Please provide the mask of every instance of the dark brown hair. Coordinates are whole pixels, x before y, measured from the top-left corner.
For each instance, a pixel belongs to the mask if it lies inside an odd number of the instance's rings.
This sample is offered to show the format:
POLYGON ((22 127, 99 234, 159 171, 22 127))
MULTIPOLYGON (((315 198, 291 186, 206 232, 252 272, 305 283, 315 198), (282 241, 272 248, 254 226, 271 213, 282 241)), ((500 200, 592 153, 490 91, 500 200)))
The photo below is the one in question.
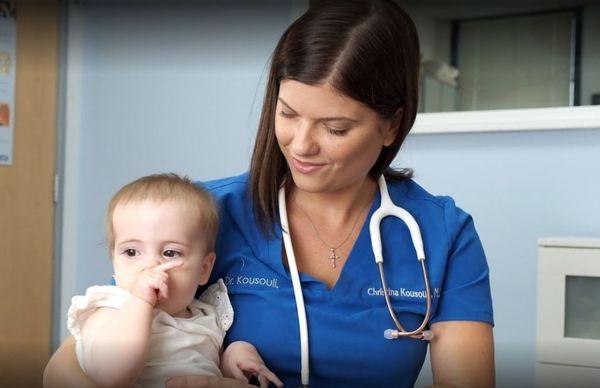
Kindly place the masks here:
POLYGON ((406 169, 395 171, 389 168, 414 122, 418 106, 419 42, 415 26, 409 16, 394 2, 383 0, 360 0, 326 1, 317 2, 285 31, 274 50, 266 88, 266 92, 250 168, 250 191, 256 217, 262 230, 272 236, 274 221, 278 219, 277 198, 279 188, 291 182, 289 169, 275 137, 275 113, 280 84, 283 79, 295 80, 310 85, 328 82, 338 91, 374 110, 384 119, 400 118, 397 133, 393 144, 382 149, 378 159, 369 172, 369 176, 375 180, 383 173, 395 179, 406 179, 412 177, 412 170, 406 169))

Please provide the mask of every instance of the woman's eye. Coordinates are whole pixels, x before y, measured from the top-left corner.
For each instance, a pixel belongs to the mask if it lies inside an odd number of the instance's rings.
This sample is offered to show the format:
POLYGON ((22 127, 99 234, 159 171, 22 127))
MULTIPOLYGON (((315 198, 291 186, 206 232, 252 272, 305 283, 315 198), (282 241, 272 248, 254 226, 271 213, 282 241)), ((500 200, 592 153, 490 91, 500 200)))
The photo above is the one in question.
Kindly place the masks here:
POLYGON ((327 126, 325 126, 328 132, 333 135, 342 136, 346 134, 347 132, 347 130, 346 129, 342 129, 334 128, 327 126))
POLYGON ((168 257, 166 258, 171 258, 180 257, 181 255, 181 253, 177 251, 173 250, 167 250, 163 252, 163 256, 168 257))
POLYGON ((280 111, 280 116, 285 117, 294 117, 295 115, 295 114, 291 112, 287 112, 283 110, 280 111))
POLYGON ((127 248, 129 249, 125 249, 122 254, 123 254, 129 257, 134 257, 140 255, 140 253, 138 250, 131 248, 127 248))

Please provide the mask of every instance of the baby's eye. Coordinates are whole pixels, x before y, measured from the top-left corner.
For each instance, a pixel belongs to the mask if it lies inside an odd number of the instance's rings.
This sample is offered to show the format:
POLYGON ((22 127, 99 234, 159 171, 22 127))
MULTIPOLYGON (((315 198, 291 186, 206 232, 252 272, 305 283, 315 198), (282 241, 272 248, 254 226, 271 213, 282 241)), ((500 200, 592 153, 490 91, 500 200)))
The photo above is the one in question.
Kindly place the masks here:
POLYGON ((127 248, 129 249, 125 249, 122 253, 123 254, 126 256, 131 257, 139 256, 141 254, 138 250, 131 248, 127 248))
POLYGON ((163 256, 168 257, 166 258, 171 258, 180 257, 181 255, 181 253, 177 251, 173 250, 167 250, 163 252, 163 256))

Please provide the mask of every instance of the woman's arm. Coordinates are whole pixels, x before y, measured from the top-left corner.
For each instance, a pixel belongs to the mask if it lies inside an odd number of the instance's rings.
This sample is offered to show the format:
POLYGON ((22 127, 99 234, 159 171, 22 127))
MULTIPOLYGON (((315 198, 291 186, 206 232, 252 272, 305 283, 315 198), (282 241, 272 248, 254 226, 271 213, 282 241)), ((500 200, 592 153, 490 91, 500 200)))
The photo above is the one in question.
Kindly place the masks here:
POLYGON ((494 350, 492 326, 488 323, 469 321, 446 321, 433 323, 430 328, 434 333, 434 337, 430 344, 430 356, 433 373, 434 387, 456 387, 465 388, 470 387, 493 388, 495 384, 494 359, 494 350))
POLYGON ((196 375, 192 375, 190 376, 180 376, 172 378, 166 381, 165 388, 254 388, 256 387, 239 380, 230 378, 220 378, 222 377, 203 375, 204 376, 196 375))
POLYGON ((43 378, 43 384, 44 388, 69 388, 73 387, 90 388, 96 388, 96 385, 83 372, 79 366, 75 352, 75 341, 73 337, 68 337, 52 356, 45 368, 43 378))

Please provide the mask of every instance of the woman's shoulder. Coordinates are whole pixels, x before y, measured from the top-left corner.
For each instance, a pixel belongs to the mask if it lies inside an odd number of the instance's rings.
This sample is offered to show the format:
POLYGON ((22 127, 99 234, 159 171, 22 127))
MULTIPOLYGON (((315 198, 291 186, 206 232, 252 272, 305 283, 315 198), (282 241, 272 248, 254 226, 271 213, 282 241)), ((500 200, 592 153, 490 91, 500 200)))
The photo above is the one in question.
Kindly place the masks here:
MULTIPOLYGON (((207 189, 214 197, 216 201, 220 216, 220 220, 219 237, 226 235, 230 238, 234 234, 257 234, 258 229, 253 208, 249 187, 249 174, 247 172, 239 175, 220 179, 195 183, 207 189)), ((259 239, 258 235, 253 238, 259 239)))
POLYGON ((387 182, 392 199, 401 201, 412 206, 424 207, 425 208, 429 207, 442 210, 448 206, 456 206, 453 198, 447 195, 439 195, 431 193, 415 181, 412 179, 405 179, 403 180, 387 180, 387 182))
POLYGON ((243 196, 247 191, 248 185, 249 173, 246 172, 239 175, 206 181, 195 181, 196 184, 205 188, 208 190, 218 199, 225 196, 243 196))
POLYGON ((229 231, 233 225, 228 225, 232 222, 236 225, 243 225, 249 228, 254 226, 254 215, 252 209, 252 202, 250 197, 248 184, 249 174, 245 173, 239 175, 220 179, 203 182, 197 182, 195 183, 207 189, 215 198, 220 215, 221 230, 225 230, 229 231))
POLYGON ((471 215, 457 205, 454 199, 450 196, 433 194, 412 179, 406 179, 400 181, 392 180, 388 180, 390 195, 396 204, 404 207, 416 217, 420 223, 426 225, 434 223, 442 223, 445 227, 447 233, 450 240, 454 240, 464 225, 472 221, 471 215))

